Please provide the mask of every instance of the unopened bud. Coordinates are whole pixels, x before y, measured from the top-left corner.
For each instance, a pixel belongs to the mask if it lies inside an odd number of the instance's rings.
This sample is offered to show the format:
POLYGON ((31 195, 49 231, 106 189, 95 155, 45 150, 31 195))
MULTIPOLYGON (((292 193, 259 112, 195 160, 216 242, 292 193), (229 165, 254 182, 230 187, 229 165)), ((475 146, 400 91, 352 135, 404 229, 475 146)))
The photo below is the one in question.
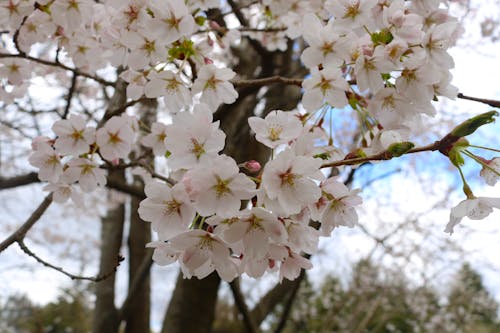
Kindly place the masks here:
POLYGON ((399 157, 403 155, 413 148, 415 145, 411 142, 398 142, 390 145, 387 150, 393 157, 399 157))
POLYGON ((250 172, 252 173, 256 173, 260 171, 261 167, 260 163, 259 162, 254 160, 249 160, 251 161, 244 162, 242 166, 242 167, 246 169, 250 172))
POLYGON ((485 113, 478 115, 465 121, 457 126, 452 130, 450 134, 456 137, 463 137, 471 134, 481 126, 495 121, 494 117, 498 116, 498 111, 490 111, 485 113))

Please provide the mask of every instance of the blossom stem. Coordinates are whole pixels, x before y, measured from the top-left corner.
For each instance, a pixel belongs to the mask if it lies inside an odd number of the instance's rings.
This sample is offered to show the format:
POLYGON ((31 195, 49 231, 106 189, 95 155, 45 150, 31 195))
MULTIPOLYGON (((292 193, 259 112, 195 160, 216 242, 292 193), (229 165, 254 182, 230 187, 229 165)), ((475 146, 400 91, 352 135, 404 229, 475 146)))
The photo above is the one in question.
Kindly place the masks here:
POLYGON ((482 146, 474 145, 469 145, 469 147, 471 147, 481 149, 497 152, 500 152, 500 150, 498 149, 491 148, 482 146))
POLYGON ((498 176, 500 176, 500 173, 496 170, 483 161, 483 160, 475 155, 469 151, 468 150, 464 150, 463 153, 467 156, 471 158, 475 161, 481 165, 485 168, 496 174, 498 176))
POLYGON ((468 199, 474 199, 475 197, 473 193, 464 176, 462 169, 458 166, 457 167, 458 170, 463 183, 463 191, 465 195, 466 195, 468 199))

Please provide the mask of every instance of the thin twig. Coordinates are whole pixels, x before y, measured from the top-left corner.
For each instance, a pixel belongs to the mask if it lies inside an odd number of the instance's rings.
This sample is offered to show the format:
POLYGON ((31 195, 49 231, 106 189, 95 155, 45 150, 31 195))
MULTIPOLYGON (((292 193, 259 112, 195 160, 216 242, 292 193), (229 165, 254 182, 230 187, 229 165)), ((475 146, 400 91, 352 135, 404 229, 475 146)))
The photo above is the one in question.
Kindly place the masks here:
POLYGON ((62 118, 65 119, 68 117, 69 112, 71 108, 71 103, 74 93, 76 89, 78 73, 73 72, 70 88, 69 88, 67 97, 66 98, 66 104, 64 112, 62 118))
POLYGON ((479 98, 475 97, 467 96, 461 93, 458 93, 457 97, 460 99, 463 99, 478 102, 486 104, 493 107, 500 108, 500 102, 499 100, 495 100, 479 98))
POLYGON ((0 244, 0 253, 3 251, 15 242, 22 241, 26 234, 41 217, 46 210, 52 202, 52 193, 49 193, 42 202, 26 221, 23 225, 22 225, 12 234, 0 244))
POLYGON ((4 53, 0 53, 0 58, 20 58, 45 65, 53 67, 57 67, 65 70, 70 71, 79 76, 82 76, 93 80, 104 85, 109 86, 114 86, 114 83, 106 80, 95 75, 87 74, 89 73, 82 72, 77 69, 67 66, 59 62, 55 62, 38 58, 20 53, 16 54, 4 53))
POLYGON ((98 282, 104 280, 113 275, 116 271, 121 262, 124 258, 120 256, 117 259, 116 265, 108 272, 104 274, 95 276, 82 276, 73 274, 68 272, 61 267, 52 264, 42 259, 27 247, 23 240, 16 240, 22 250, 29 256, 33 258, 38 262, 45 266, 53 269, 69 277, 73 280, 86 280, 94 282, 98 282))

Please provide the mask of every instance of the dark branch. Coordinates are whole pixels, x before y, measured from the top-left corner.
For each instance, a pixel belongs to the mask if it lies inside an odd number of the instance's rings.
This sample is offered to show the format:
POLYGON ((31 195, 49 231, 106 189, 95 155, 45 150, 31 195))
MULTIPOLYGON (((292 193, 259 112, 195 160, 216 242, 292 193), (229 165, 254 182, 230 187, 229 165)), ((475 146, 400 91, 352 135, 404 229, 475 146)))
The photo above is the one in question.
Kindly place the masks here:
POLYGON ((486 104, 493 107, 500 108, 500 102, 499 100, 495 100, 479 98, 475 97, 467 96, 461 93, 458 93, 457 97, 460 99, 471 100, 469 101, 474 101, 486 104))
POLYGON ((64 70, 70 71, 79 76, 82 76, 93 80, 101 84, 108 86, 114 86, 114 83, 106 80, 97 76, 82 72, 77 69, 67 66, 59 62, 55 62, 38 58, 20 53, 18 54, 0 53, 0 58, 21 58, 48 66, 60 68, 64 70))
POLYGON ((286 324, 290 315, 293 303, 295 299, 301 283, 304 279, 306 275, 306 272, 303 268, 298 278, 297 277, 298 282, 294 285, 286 304, 285 305, 284 309, 279 322, 274 332, 275 333, 281 333, 285 327, 286 324))
POLYGON ((73 274, 66 271, 61 267, 52 264, 42 259, 27 247, 23 240, 16 240, 22 250, 29 256, 33 258, 38 262, 45 266, 53 269, 60 272, 65 275, 69 277, 73 280, 86 280, 94 282, 102 281, 111 276, 115 273, 122 260, 125 258, 118 256, 116 264, 113 269, 106 273, 101 275, 95 276, 82 276, 73 274))
POLYGON ((66 104, 64 112, 62 118, 65 119, 66 119, 69 113, 71 107, 71 103, 74 93, 76 89, 77 80, 78 74, 74 72, 73 73, 71 83, 66 100, 66 104))
POLYGON ((150 250, 147 256, 145 256, 139 267, 136 275, 134 279, 130 283, 127 296, 121 307, 119 311, 118 316, 121 320, 127 316, 130 306, 131 302, 134 298, 136 294, 140 289, 141 286, 145 279, 149 276, 153 262, 152 258, 153 250, 150 250))
POLYGON ((34 183, 39 182, 38 175, 36 172, 32 172, 27 174, 16 176, 9 178, 0 177, 0 190, 3 190, 12 188, 20 186, 28 185, 34 183))
POLYGON ((52 202, 52 193, 49 193, 35 211, 31 215, 24 224, 19 227, 15 232, 1 243, 0 244, 0 253, 8 247, 15 242, 22 241, 26 234, 41 217, 46 210, 52 202))
POLYGON ((259 331, 253 320, 251 316, 248 308, 246 304, 245 299, 240 289, 239 280, 240 279, 236 279, 229 283, 233 295, 236 306, 243 317, 243 322, 247 332, 250 333, 255 333, 259 331))

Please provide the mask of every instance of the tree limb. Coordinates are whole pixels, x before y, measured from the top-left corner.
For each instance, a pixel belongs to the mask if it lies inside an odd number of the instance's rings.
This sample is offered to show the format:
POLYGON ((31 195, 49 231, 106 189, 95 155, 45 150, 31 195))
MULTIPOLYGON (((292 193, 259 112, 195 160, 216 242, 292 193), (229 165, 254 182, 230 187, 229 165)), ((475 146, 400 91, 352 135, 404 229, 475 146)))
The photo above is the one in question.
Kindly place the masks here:
POLYGON ((0 244, 0 253, 8 247, 15 242, 22 241, 26 234, 41 217, 46 210, 52 202, 52 193, 49 193, 42 202, 26 221, 23 225, 22 225, 10 236, 1 243, 0 244))
POLYGON ((291 289, 290 295, 284 308, 279 322, 274 332, 275 333, 281 333, 285 327, 286 324, 290 314, 293 303, 295 299, 301 283, 304 279, 306 275, 306 270, 302 269, 299 276, 296 280, 298 280, 296 284, 294 285, 292 291, 291 289))
POLYGON ((243 322, 247 332, 250 333, 254 333, 258 332, 258 328, 255 324, 251 316, 248 308, 246 304, 244 296, 241 291, 239 283, 239 279, 238 278, 229 283, 234 299, 236 305, 239 311, 243 317, 243 322))
POLYGON ((93 276, 82 276, 73 274, 68 272, 61 267, 60 266, 56 266, 42 259, 32 251, 28 248, 22 239, 16 241, 21 249, 29 256, 33 258, 38 262, 45 266, 53 269, 69 277, 73 280, 86 280, 94 282, 98 282, 104 280, 108 278, 115 273, 117 268, 121 262, 124 258, 120 256, 117 259, 116 265, 113 269, 106 273, 101 275, 93 276))
POLYGON ((150 250, 148 255, 144 258, 140 266, 134 279, 130 284, 128 289, 128 293, 126 298, 118 312, 118 318, 121 320, 126 316, 130 306, 132 300, 143 282, 148 276, 150 274, 150 270, 153 263, 152 257, 153 253, 153 250, 150 250))

